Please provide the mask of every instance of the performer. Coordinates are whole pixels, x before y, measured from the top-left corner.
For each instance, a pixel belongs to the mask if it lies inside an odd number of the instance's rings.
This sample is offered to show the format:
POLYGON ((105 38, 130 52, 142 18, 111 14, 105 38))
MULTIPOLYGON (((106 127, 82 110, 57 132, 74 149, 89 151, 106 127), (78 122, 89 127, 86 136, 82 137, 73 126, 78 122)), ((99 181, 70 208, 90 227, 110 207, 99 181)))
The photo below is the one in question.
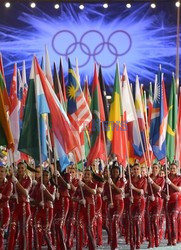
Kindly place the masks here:
POLYGON ((71 199, 73 196, 78 186, 78 180, 76 177, 76 170, 74 165, 73 165, 68 168, 68 171, 70 175, 72 180, 70 185, 71 187, 70 191, 69 192, 70 195, 69 200, 69 210, 68 212, 66 224, 67 228, 67 248, 69 249, 73 248, 73 241, 75 233, 76 221, 77 206, 77 202, 76 202, 71 199))
POLYGON ((159 227, 160 218, 161 210, 162 212, 163 201, 161 197, 161 191, 163 190, 165 183, 164 177, 160 177, 159 173, 160 169, 159 165, 155 163, 152 167, 152 173, 148 179, 148 184, 149 182, 148 189, 148 197, 147 208, 149 219, 148 217, 149 236, 148 234, 149 239, 149 243, 148 248, 158 247, 159 245, 159 231, 160 225, 159 227))
POLYGON ((48 169, 44 169, 43 172, 43 183, 42 185, 40 181, 38 181, 36 186, 35 187, 32 194, 32 199, 34 199, 34 203, 36 206, 36 210, 34 214, 34 218, 35 236, 35 248, 36 250, 40 250, 42 245, 43 239, 43 235, 45 239, 49 249, 53 249, 52 240, 50 230, 53 218, 53 203, 55 196, 55 190, 56 192, 55 186, 50 183, 50 173, 48 169), (42 190, 43 192, 44 201, 42 201, 42 190))
POLYGON ((9 201, 13 188, 13 186, 11 182, 6 179, 6 167, 1 161, 0 164, 0 223, 0 250, 3 250, 4 248, 4 233, 9 223, 10 217, 9 201))
POLYGON ((77 221, 76 242, 76 250, 82 250, 83 248, 83 234, 84 224, 86 228, 88 236, 88 246, 89 250, 95 250, 96 248, 95 238, 93 226, 94 226, 95 212, 95 203, 96 185, 92 180, 92 174, 91 170, 88 168, 84 170, 84 172, 83 181, 79 181, 79 185, 77 189, 73 198, 73 200, 78 202, 77 217, 77 221), (83 194, 82 196, 82 192, 83 190, 83 194), (82 197, 84 194, 84 198, 82 197))
POLYGON ((147 182, 146 177, 140 177, 140 167, 138 163, 134 163, 132 170, 133 175, 131 178, 131 184, 129 181, 129 185, 130 191, 132 188, 133 199, 132 201, 131 192, 130 195, 130 203, 129 207, 130 217, 130 245, 131 249, 135 249, 136 245, 136 249, 140 249, 141 241, 141 236, 142 222, 144 214, 145 208, 145 198, 144 196, 147 190, 147 182))
POLYGON ((71 184, 70 186, 71 181, 71 177, 69 173, 65 173, 61 175, 60 174, 57 170, 55 173, 55 174, 57 178, 57 188, 56 197, 54 205, 54 223, 55 227, 56 239, 55 246, 56 244, 56 250, 63 250, 67 249, 65 242, 65 221, 66 221, 69 209, 69 191, 71 188, 71 184))
POLYGON ((117 249, 118 245, 118 237, 117 237, 119 225, 123 213, 124 207, 124 191, 126 180, 125 178, 120 178, 120 168, 118 164, 119 163, 115 161, 113 164, 111 171, 111 178, 109 178, 107 184, 106 182, 105 187, 108 191, 108 185, 111 185, 112 193, 113 204, 111 203, 110 192, 107 191, 108 195, 108 200, 109 204, 108 206, 109 226, 110 242, 111 250, 117 249))
POLYGON ((170 167, 170 173, 166 179, 166 184, 169 185, 169 197, 167 197, 168 203, 168 207, 166 212, 168 223, 168 245, 176 245, 178 236, 178 230, 181 230, 179 227, 178 229, 178 216, 180 211, 181 213, 181 176, 180 176, 177 174, 178 168, 176 163, 174 162, 173 162, 170 167))
POLYGON ((104 187, 102 195, 102 221, 103 221, 102 225, 103 229, 105 229, 106 230, 108 235, 109 235, 108 228, 109 230, 108 221, 108 195, 105 189, 105 185, 108 180, 108 167, 107 165, 104 169, 103 175, 104 177, 104 187))
POLYGON ((14 193, 16 197, 15 206, 14 210, 12 214, 8 241, 8 250, 13 250, 15 249, 16 239, 18 224, 19 222, 19 239, 18 237, 19 243, 19 248, 17 249, 23 250, 28 248, 28 225, 31 213, 30 209, 29 198, 29 193, 31 186, 32 182, 31 178, 27 175, 26 170, 27 165, 23 162, 19 162, 18 165, 18 173, 17 178, 13 175, 11 179, 16 189, 14 189, 14 193))

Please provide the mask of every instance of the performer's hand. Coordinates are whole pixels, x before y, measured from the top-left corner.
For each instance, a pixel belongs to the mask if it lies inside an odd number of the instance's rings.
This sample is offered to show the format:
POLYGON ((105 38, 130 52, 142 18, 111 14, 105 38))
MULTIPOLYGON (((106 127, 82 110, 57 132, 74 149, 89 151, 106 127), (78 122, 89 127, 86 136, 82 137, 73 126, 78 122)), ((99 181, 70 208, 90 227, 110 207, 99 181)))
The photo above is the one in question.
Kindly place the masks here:
POLYGON ((41 184, 40 187, 41 190, 45 191, 46 189, 45 185, 43 184, 41 184))
POLYGON ((56 169, 54 173, 56 177, 59 177, 60 176, 60 172, 57 170, 56 169))
POLYGON ((44 206, 44 202, 42 200, 39 204, 39 206, 43 207, 44 206))
POLYGON ((154 181, 149 177, 148 178, 148 182, 149 184, 153 184, 154 181))
POLYGON ((111 186, 113 183, 113 182, 111 178, 109 176, 108 180, 108 182, 111 186))
POLYGON ((82 187, 86 184, 80 180, 79 180, 78 184, 81 188, 82 187))
POLYGON ((107 200, 107 196, 103 196, 103 199, 104 201, 107 200))
POLYGON ((114 206, 113 202, 112 204, 111 202, 108 206, 108 208, 112 209, 114 206))
POLYGON ((155 201, 155 196, 153 194, 150 198, 151 201, 155 201))
POLYGON ((86 204, 86 200, 84 199, 82 199, 78 202, 81 204, 85 206, 86 204))
POLYGON ((2 197, 2 193, 0 193, 0 200, 2 197))
POLYGON ((126 185, 127 184, 127 180, 124 175, 123 180, 123 181, 126 185))
POLYGON ((71 186, 68 182, 67 184, 67 189, 70 190, 71 188, 71 186))
POLYGON ((57 200, 59 200, 60 196, 60 193, 58 192, 57 191, 55 195, 57 200))
POLYGON ((130 189, 134 189, 135 188, 133 184, 131 182, 129 185, 130 189))
POLYGON ((166 179, 166 184, 170 185, 172 183, 168 177, 166 179))
POLYGON ((168 195, 166 195, 166 200, 169 201, 170 200, 170 196, 168 195))
POLYGON ((130 202, 133 203, 134 201, 133 197, 130 197, 130 202))
POLYGON ((35 180, 33 180, 32 183, 32 185, 37 185, 37 181, 35 180))
POLYGON ((18 180, 13 174, 12 176, 12 181, 15 185, 18 181, 18 180))

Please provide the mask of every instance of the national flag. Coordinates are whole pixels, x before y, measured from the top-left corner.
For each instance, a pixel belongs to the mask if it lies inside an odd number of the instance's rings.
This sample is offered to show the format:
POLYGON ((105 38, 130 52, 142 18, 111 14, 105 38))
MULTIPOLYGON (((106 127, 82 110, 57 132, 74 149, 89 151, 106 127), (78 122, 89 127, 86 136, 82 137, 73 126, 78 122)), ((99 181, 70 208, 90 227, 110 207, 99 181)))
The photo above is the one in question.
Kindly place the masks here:
POLYGON ((111 102, 109 117, 109 122, 107 136, 108 142, 112 143, 111 144, 111 152, 117 156, 117 161, 121 164, 125 165, 126 159, 126 149, 125 134, 126 126, 125 122, 123 118, 123 110, 121 96, 121 90, 119 70, 118 63, 116 66, 115 80, 114 81, 113 94, 111 102))
POLYGON ((39 74, 42 85, 44 92, 48 105, 50 111, 51 119, 51 124, 52 130, 54 134, 64 150, 66 154, 67 154, 73 150, 78 144, 76 139, 74 135, 74 132, 71 125, 69 120, 64 110, 48 80, 47 80, 40 67, 36 58, 35 59, 35 64, 37 68, 38 74, 39 74))
POLYGON ((88 81, 87 77, 84 82, 84 86, 83 91, 85 98, 90 109, 91 105, 91 96, 89 90, 88 81))
POLYGON ((59 73, 59 78, 62 89, 63 96, 64 98, 65 105, 67 108, 67 101, 66 90, 65 83, 64 74, 63 67, 62 58, 60 58, 59 73))
POLYGON ((6 111, 9 110, 10 103, 7 90, 6 85, 4 73, 4 70, 2 58, 2 54, 0 52, 0 89, 2 93, 4 105, 5 105, 5 109, 6 111))
POLYGON ((150 81, 149 90, 148 105, 148 125, 150 128, 151 117, 153 106, 153 93, 152 88, 152 84, 150 81))
POLYGON ((88 164, 91 164, 94 160, 99 158, 103 160, 107 160, 106 157, 106 150, 105 152, 106 147, 104 137, 104 133, 103 129, 104 127, 103 122, 105 121, 105 117, 103 104, 102 99, 99 82, 96 67, 96 65, 95 65, 93 82, 92 87, 92 99, 91 106, 93 119, 92 120, 91 142, 90 153, 89 151, 88 160, 88 164))
POLYGON ((12 133, 10 127, 8 119, 4 102, 3 95, 1 89, 0 90, 0 145, 3 146, 7 146, 7 148, 11 148, 14 149, 14 141, 12 133))
POLYGON ((152 147, 154 155, 156 156, 157 160, 161 160, 165 158, 166 156, 166 133, 167 125, 168 111, 166 97, 164 82, 163 78, 163 74, 159 70, 158 79, 158 80, 155 93, 156 93, 154 99, 152 112, 150 130, 150 143, 152 147))
POLYGON ((175 151, 175 142, 176 136, 175 138, 176 132, 177 123, 178 107, 176 89, 176 84, 175 79, 173 74, 173 78, 170 91, 169 104, 168 118, 167 129, 166 140, 167 158, 168 159, 170 163, 175 159, 176 152, 175 151))
POLYGON ((101 92, 103 102, 105 115, 105 120, 108 121, 109 117, 109 107, 108 103, 107 98, 106 90, 103 77, 102 72, 101 65, 99 68, 99 80, 101 92))
POLYGON ((23 61, 22 76, 21 78, 20 73, 18 73, 19 77, 19 93, 21 93, 20 96, 20 120, 23 120, 24 111, 25 107, 26 100, 28 89, 26 74, 26 68, 25 61, 23 61))
POLYGON ((176 154, 175 158, 179 163, 180 165, 181 161, 181 88, 180 86, 179 93, 179 98, 178 113, 178 118, 176 134, 176 151, 175 149, 176 154))
POLYGON ((68 116, 72 124, 76 131, 80 132, 79 133, 85 129, 87 125, 91 122, 92 118, 92 116, 90 110, 86 101, 79 82, 75 73, 71 65, 70 59, 69 61, 69 69, 68 78, 67 95, 68 99, 67 110, 68 116))
POLYGON ((10 125, 12 133, 14 140, 15 145, 14 152, 15 161, 18 161, 20 158, 20 153, 18 150, 18 145, 20 133, 19 122, 19 104, 17 94, 17 66, 18 65, 14 64, 14 70, 11 84, 10 93, 10 102, 9 117, 10 125))
POLYGON ((50 59, 47 46, 45 46, 45 75, 47 79, 53 88, 53 80, 51 66, 50 59))

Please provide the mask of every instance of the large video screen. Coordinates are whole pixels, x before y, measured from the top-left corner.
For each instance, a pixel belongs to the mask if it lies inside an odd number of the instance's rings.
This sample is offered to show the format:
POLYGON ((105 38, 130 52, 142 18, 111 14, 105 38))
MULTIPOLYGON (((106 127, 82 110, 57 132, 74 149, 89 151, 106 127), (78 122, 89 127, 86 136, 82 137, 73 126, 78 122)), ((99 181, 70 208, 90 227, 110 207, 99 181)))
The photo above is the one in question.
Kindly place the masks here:
POLYGON ((75 67, 75 58, 78 58, 79 66, 79 71, 82 83, 86 75, 91 83, 93 72, 94 62, 101 65, 108 92, 111 92, 115 70, 115 63, 119 61, 121 71, 124 62, 127 66, 130 82, 134 83, 137 74, 140 78, 140 82, 148 86, 150 81, 154 82, 155 73, 157 73, 160 63, 165 74, 165 81, 169 83, 171 79, 172 72, 175 72, 176 58, 176 36, 177 10, 174 1, 167 2, 157 3, 157 7, 153 10, 148 3, 133 3, 131 8, 127 9, 125 3, 110 3, 108 8, 104 9, 101 4, 92 3, 86 4, 84 9, 80 11, 78 3, 62 3, 59 9, 54 9, 54 3, 46 2, 42 2, 37 4, 36 8, 32 9, 28 4, 16 3, 12 3, 10 8, 6 9, 2 3, 0 10, 0 50, 3 56, 7 85, 9 86, 13 69, 14 62, 18 62, 18 66, 21 70, 23 60, 26 60, 27 74, 30 68, 33 55, 35 54, 40 61, 44 53, 45 45, 47 45, 52 66, 54 61, 59 64, 60 57, 62 57, 65 75, 66 75, 68 66, 67 62, 68 56, 75 67))

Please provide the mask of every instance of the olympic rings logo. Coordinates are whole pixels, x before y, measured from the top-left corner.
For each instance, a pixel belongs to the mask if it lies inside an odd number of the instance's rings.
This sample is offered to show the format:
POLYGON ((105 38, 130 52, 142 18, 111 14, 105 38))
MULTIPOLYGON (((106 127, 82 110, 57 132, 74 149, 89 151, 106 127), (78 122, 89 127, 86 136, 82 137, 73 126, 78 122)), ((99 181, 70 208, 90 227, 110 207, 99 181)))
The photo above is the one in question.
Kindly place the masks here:
POLYGON ((59 31, 53 36, 52 41, 52 47, 53 49, 57 54, 61 56, 65 56, 66 60, 67 60, 70 55, 74 53, 78 45, 83 54, 87 56, 87 58, 79 67, 83 67, 88 64, 89 60, 90 62, 91 57, 93 57, 93 59, 97 64, 101 64, 103 68, 108 68, 114 65, 119 57, 124 55, 128 53, 131 48, 132 44, 132 40, 131 37, 126 31, 122 30, 116 30, 112 32, 109 36, 107 40, 105 38, 101 32, 97 30, 89 30, 82 34, 79 41, 76 36, 72 31, 63 29, 59 31), (97 56, 101 54, 105 48, 106 46, 109 52, 109 53, 113 55, 114 57, 113 61, 109 63, 110 64, 103 65, 98 61, 97 56), (95 35, 98 35, 101 40, 101 42, 96 45, 92 51, 85 41, 87 37, 91 34, 94 38, 95 35), (121 41, 118 41, 120 45, 119 44, 119 49, 114 43, 114 36, 119 34, 119 35, 124 36, 124 37, 127 41, 126 48, 125 47, 123 51, 118 51, 121 47, 121 41), (61 39, 66 35, 70 36, 72 40, 74 41, 69 44, 66 45, 66 49, 63 50, 65 51, 61 51, 61 44, 57 42, 61 39))

